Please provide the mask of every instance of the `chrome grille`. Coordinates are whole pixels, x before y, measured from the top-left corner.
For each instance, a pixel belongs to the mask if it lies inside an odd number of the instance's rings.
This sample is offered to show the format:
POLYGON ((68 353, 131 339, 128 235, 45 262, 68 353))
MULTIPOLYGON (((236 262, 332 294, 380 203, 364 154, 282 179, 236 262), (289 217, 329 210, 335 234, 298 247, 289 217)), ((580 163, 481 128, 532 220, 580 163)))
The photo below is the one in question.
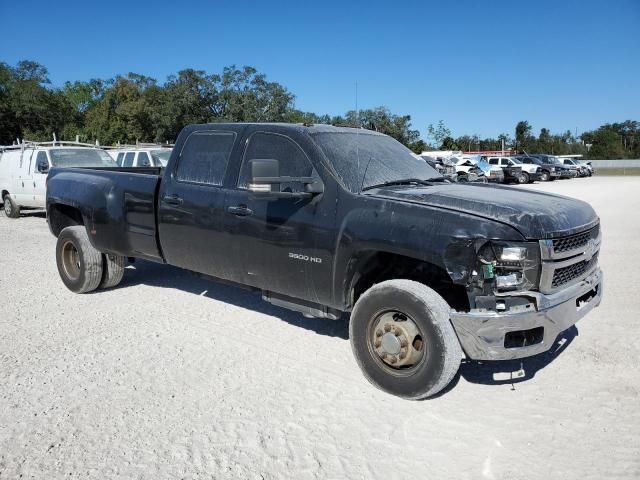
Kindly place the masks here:
POLYGON ((590 239, 596 240, 599 235, 599 224, 590 230, 566 237, 553 240, 553 250, 557 253, 565 252, 578 249, 586 246, 590 239))
POLYGON ((584 260, 565 267, 559 268, 555 270, 552 278, 551 287, 556 288, 570 282, 575 279, 580 277, 587 273, 597 264, 598 256, 594 255, 590 260, 584 260))
POLYGON ((601 243, 601 234, 599 224, 592 228, 583 232, 565 237, 540 241, 542 264, 539 288, 542 293, 552 293, 561 288, 566 288, 571 285, 581 281, 588 277, 597 267, 599 250, 601 243))

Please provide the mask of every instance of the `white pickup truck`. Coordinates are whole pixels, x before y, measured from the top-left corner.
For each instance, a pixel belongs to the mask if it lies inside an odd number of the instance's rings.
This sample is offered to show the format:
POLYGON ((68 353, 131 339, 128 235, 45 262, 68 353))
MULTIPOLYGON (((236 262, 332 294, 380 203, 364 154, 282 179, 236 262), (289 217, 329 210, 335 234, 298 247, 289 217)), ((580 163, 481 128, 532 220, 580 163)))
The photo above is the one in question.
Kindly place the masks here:
POLYGON ((75 142, 68 142, 56 141, 43 143, 27 142, 16 145, 0 147, 0 197, 4 205, 5 215, 10 218, 19 218, 21 209, 36 208, 45 209, 46 183, 47 175, 51 167, 113 167, 118 166, 105 151, 92 145, 75 142))

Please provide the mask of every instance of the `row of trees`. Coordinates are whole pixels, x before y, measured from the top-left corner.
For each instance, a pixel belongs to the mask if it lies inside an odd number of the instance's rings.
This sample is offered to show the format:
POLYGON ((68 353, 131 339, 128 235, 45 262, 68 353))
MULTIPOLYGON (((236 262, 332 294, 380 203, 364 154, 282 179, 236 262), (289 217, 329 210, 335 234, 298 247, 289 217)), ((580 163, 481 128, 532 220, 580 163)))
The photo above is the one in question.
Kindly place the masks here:
POLYGON ((388 134, 418 153, 427 149, 466 150, 499 150, 504 142, 505 147, 532 152, 546 152, 559 154, 580 153, 589 158, 640 158, 640 123, 636 121, 608 124, 576 137, 569 131, 554 135, 545 127, 536 137, 529 122, 521 121, 516 125, 514 135, 503 134, 495 138, 481 138, 477 135, 465 135, 454 138, 443 121, 427 127, 427 141, 421 139, 419 131, 412 128, 410 116, 394 114, 384 107, 348 112, 341 116, 320 115, 295 109, 295 96, 283 85, 270 81, 253 67, 225 67, 221 73, 211 74, 201 70, 185 69, 170 77, 162 84, 147 76, 132 73, 112 79, 66 82, 62 88, 52 88, 46 67, 31 61, 22 61, 13 66, 0 62, 0 144, 10 144, 18 138, 49 141, 55 132, 59 138, 69 139, 78 136, 84 141, 92 142, 97 139, 102 144, 174 141, 183 126, 192 123, 251 121, 325 123, 337 125, 358 125, 388 134))

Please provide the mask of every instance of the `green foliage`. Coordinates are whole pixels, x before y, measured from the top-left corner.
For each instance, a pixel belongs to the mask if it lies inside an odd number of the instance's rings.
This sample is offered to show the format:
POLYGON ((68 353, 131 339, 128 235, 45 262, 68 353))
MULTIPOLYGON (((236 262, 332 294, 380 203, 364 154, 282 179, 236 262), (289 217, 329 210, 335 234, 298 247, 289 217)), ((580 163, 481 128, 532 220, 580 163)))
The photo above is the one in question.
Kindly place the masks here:
MULTIPOLYGON (((428 137, 438 149, 449 150, 451 148, 445 148, 444 143, 445 138, 451 138, 451 131, 445 127, 443 120, 439 120, 437 125, 429 124, 427 127, 427 135, 428 137)), ((452 143, 449 140, 448 143, 452 143)))
POLYGON ((411 129, 411 117, 408 115, 397 115, 390 112, 388 108, 382 106, 372 109, 360 110, 357 114, 354 110, 346 112, 346 124, 357 126, 376 131, 389 135, 405 145, 410 146, 419 140, 419 131, 411 129))
POLYGON ((640 122, 636 121, 628 120, 621 123, 606 124, 595 130, 583 133, 581 137, 585 145, 589 148, 588 153, 588 157, 594 159, 633 158, 640 158, 640 122))

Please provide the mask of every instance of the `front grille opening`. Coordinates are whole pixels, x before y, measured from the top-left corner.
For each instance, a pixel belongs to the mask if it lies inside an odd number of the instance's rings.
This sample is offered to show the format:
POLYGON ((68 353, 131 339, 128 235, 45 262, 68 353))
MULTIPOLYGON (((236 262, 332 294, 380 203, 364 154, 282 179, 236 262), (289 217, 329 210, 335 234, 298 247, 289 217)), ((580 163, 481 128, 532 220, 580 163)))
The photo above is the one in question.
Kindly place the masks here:
POLYGON ((552 281, 552 287, 555 288, 571 281, 581 276, 590 270, 597 262, 598 256, 596 253, 590 260, 586 260, 561 268, 555 270, 552 281))
POLYGON ((559 253, 573 250, 584 247, 590 240, 594 240, 598 238, 600 226, 598 225, 589 230, 581 233, 553 240, 553 244, 554 252, 559 253))
POLYGON ((538 344, 543 341, 544 333, 544 327, 537 327, 532 329, 515 331, 506 333, 504 343, 504 348, 518 348, 538 344))

